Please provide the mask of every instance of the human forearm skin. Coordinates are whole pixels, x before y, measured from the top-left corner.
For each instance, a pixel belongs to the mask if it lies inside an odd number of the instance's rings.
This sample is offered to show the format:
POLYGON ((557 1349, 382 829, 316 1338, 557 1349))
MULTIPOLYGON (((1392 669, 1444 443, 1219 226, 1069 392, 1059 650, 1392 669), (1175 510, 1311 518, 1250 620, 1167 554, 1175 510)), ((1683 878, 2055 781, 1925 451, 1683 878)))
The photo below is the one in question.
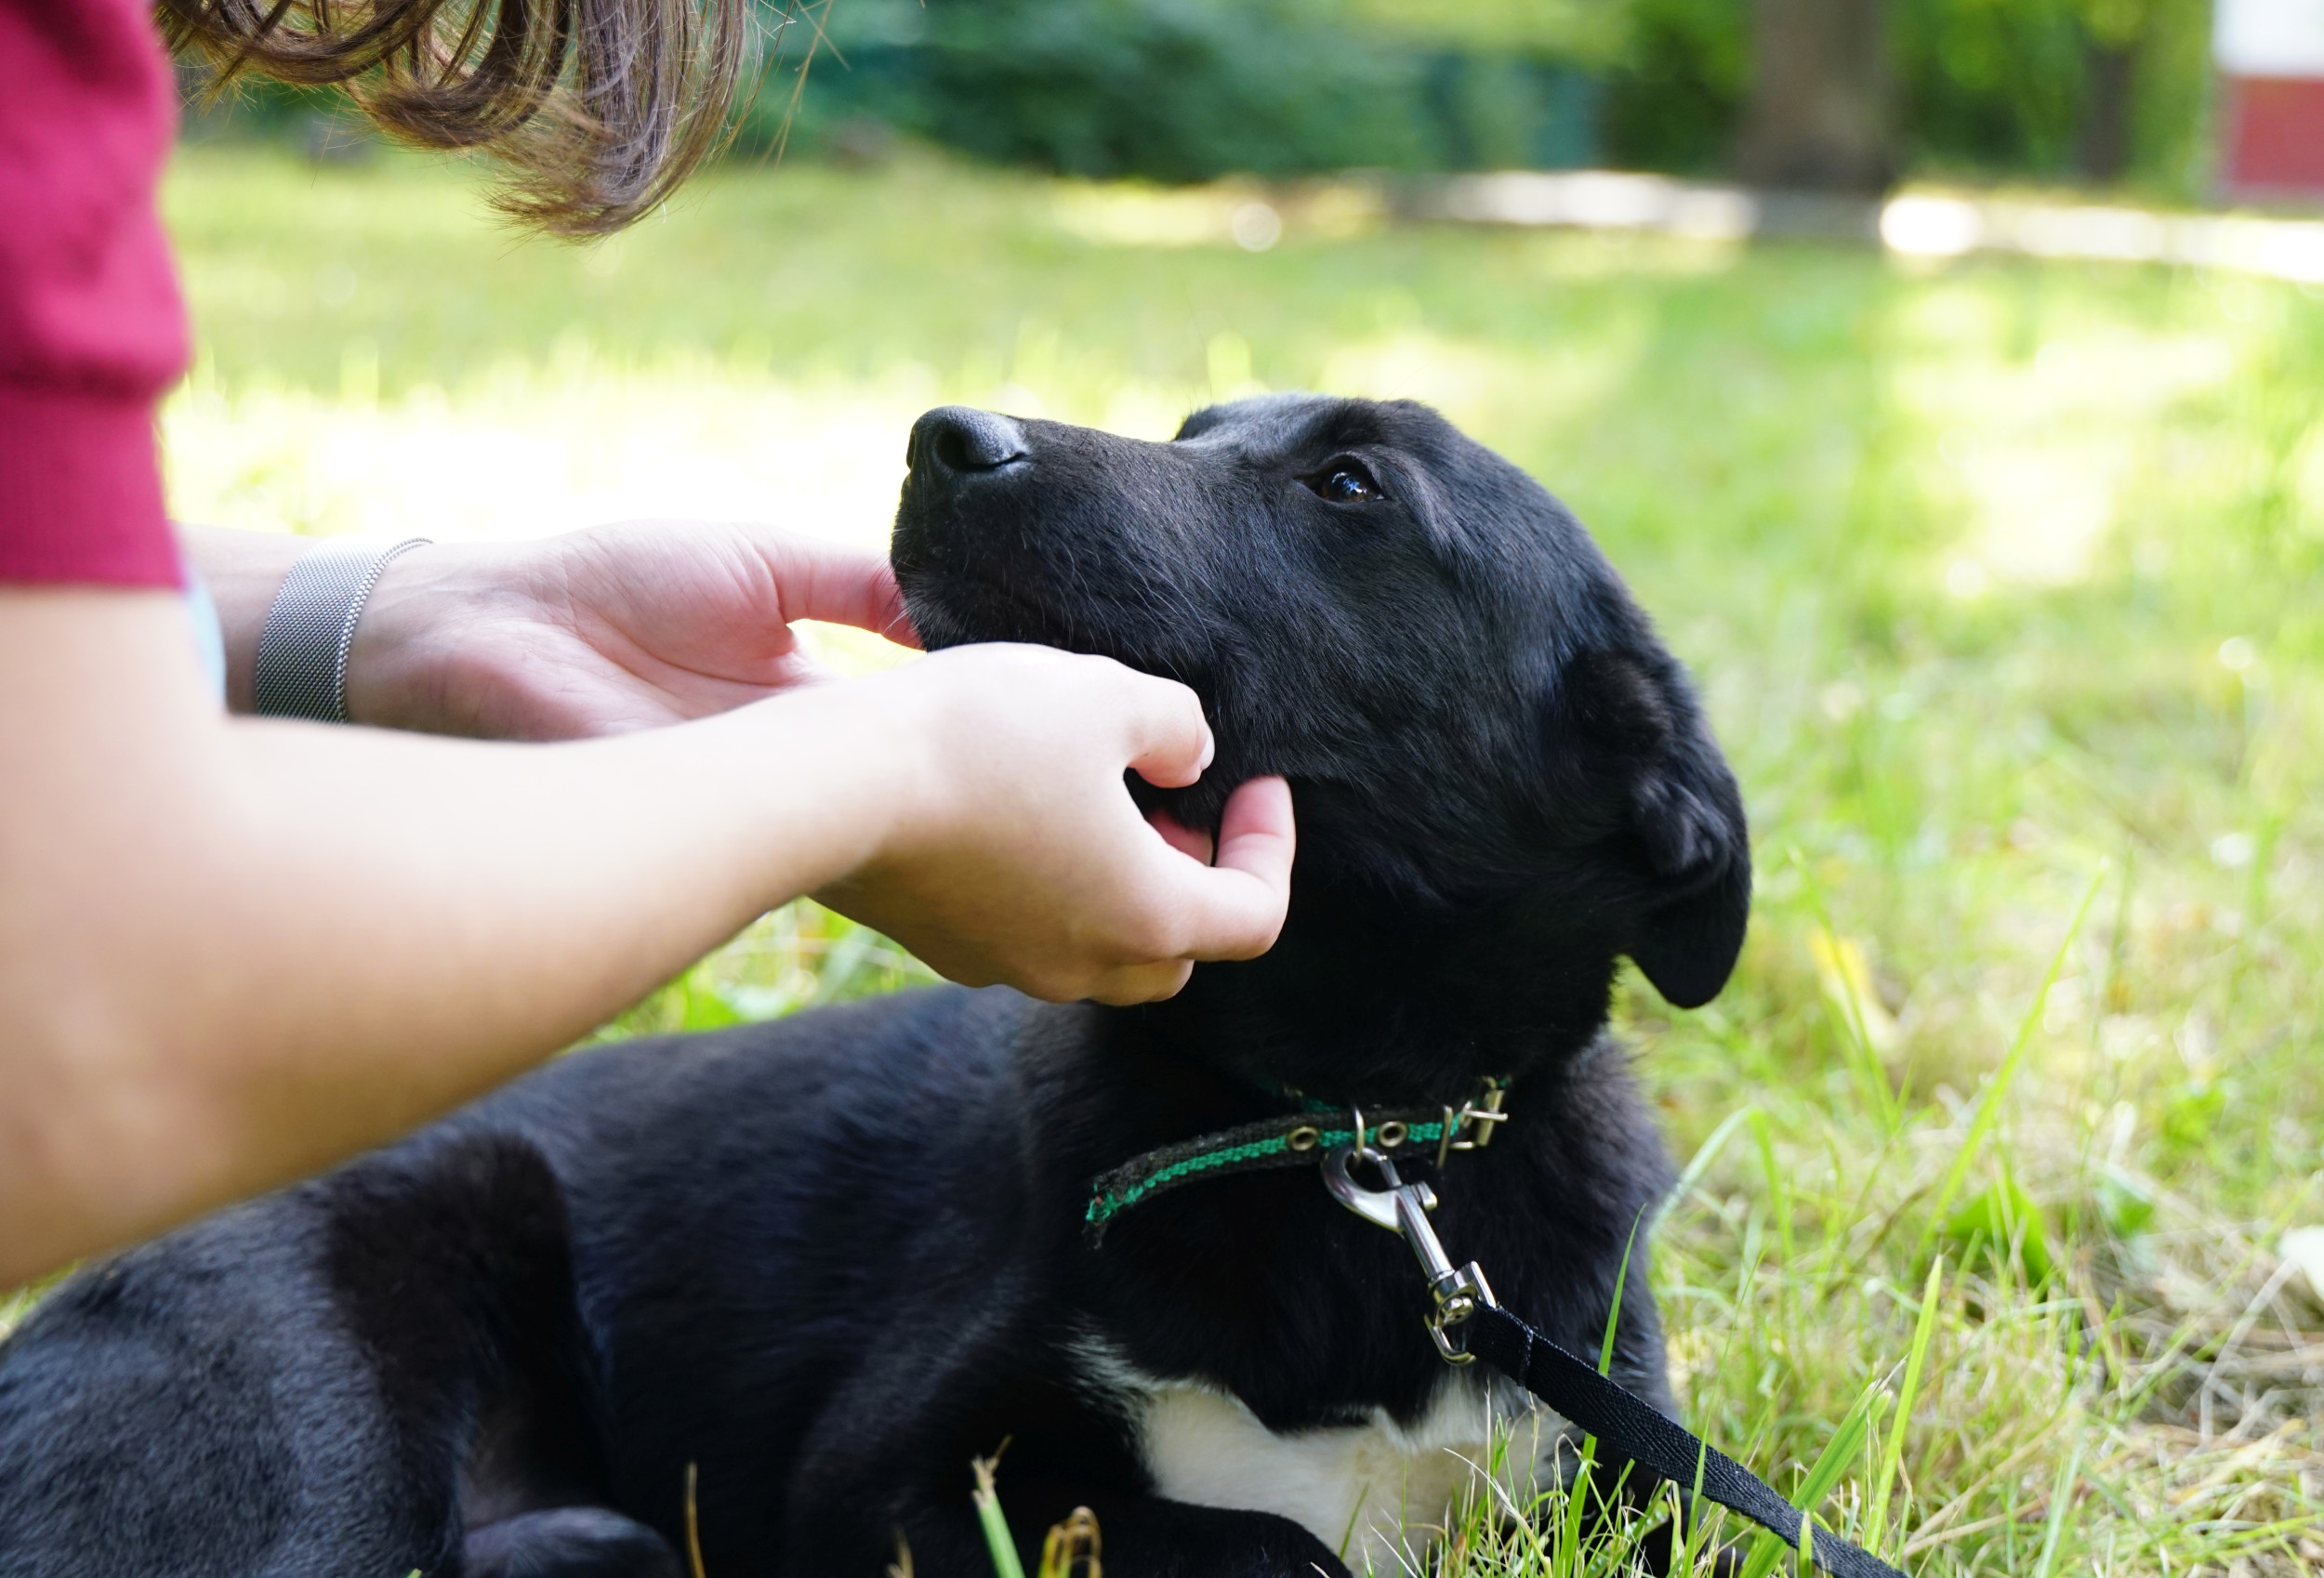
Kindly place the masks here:
POLYGON ((174 600, 159 594, 0 592, 0 672, 48 681, 12 688, 0 741, 0 1021, 8 1043, 0 1075, 0 1286, 303 1173, 394 1135, 515 1073, 643 993, 773 902, 834 880, 869 857, 914 770, 907 736, 846 692, 810 690, 679 730, 560 746, 501 746, 220 717, 204 705, 174 600))
POLYGON ((764 911, 807 891, 888 932, 957 980, 1010 983, 1046 998, 1144 1002, 1176 992, 1196 959, 1249 958, 1272 944, 1288 902, 1291 793, 1282 778, 1252 779, 1229 796, 1216 836, 1180 828, 1157 836, 1123 786, 1127 769, 1166 787, 1195 782, 1213 744, 1194 692, 1102 658, 1003 644, 952 649, 869 679, 802 685, 697 719, 555 745, 485 743, 221 716, 201 685, 178 600, 169 593, 0 586, 0 1286, 306 1173, 390 1137, 516 1073, 624 1006, 764 911))
POLYGON ((227 703, 231 711, 247 715, 255 710, 254 672, 257 640, 266 616, 286 573, 298 557, 315 545, 313 539, 286 534, 179 526, 180 546, 213 600, 219 616, 226 663, 227 703))

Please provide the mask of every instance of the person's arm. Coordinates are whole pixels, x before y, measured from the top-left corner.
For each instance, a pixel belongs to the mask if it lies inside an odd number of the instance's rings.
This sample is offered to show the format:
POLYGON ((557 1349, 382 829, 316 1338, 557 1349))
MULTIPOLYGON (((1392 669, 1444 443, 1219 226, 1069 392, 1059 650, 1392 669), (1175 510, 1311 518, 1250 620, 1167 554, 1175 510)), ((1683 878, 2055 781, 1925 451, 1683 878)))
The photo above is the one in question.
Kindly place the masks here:
POLYGON ((780 901, 821 889, 959 980, 1008 980, 1048 997, 1137 1001, 1174 991, 1194 958, 1249 956, 1272 942, 1287 898, 1289 795, 1277 779, 1245 785, 1230 807, 1215 869, 1172 850, 1141 820, 1119 778, 1129 767, 1164 784, 1192 781, 1209 745, 1192 693, 1103 661, 1023 647, 962 648, 874 678, 809 688, 680 726, 575 743, 520 746, 220 717, 202 691, 175 598, 160 592, 0 586, 0 1286, 305 1173, 411 1128, 564 1045, 780 901))

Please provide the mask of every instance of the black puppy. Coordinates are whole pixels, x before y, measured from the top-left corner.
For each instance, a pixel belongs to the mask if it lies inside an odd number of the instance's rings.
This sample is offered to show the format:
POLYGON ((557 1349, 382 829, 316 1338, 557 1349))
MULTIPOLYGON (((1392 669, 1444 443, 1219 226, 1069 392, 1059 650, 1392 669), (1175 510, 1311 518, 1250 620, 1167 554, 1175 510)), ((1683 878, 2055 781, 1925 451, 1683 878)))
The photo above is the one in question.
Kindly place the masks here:
POLYGON ((1213 1177, 1152 1194, 1088 1234, 1092 1179, 1148 1151, 1240 1124, 1346 1109, 1458 1108, 1503 1079, 1506 1118, 1486 1148, 1406 1159, 1444 1198, 1435 1224, 1456 1258, 1481 1261, 1502 1302, 1566 1346, 1595 1353, 1628 1253, 1615 1374, 1667 1407, 1661 1343, 1634 1230, 1668 1185, 1666 1161, 1604 1020, 1618 954, 1682 1006, 1704 1002, 1724 982, 1745 929, 1750 871, 1738 795, 1682 674, 1578 524, 1542 489, 1418 405, 1282 397, 1200 412, 1166 445, 947 408, 917 425, 893 554, 914 616, 931 646, 1000 638, 1099 651, 1194 686, 1217 727, 1218 760, 1195 788, 1147 796, 1203 827, 1238 780, 1283 772, 1294 785, 1301 844, 1288 925, 1266 957, 1199 969, 1178 999, 1131 1011, 1037 1005, 1005 990, 924 992, 727 1032, 571 1057, 405 1143, 82 1272, 0 1347, 0 1572, 8 1578, 678 1575, 692 1501, 709 1578, 877 1574, 905 1548, 921 1578, 989 1572, 968 1500, 970 1458, 1001 1447, 1003 1497, 1024 1545, 1078 1504, 1096 1509, 1112 1578, 1388 1571, 1439 1522, 1500 1430, 1515 1493, 1559 1471, 1562 1426, 1512 1389, 1440 1361, 1423 1324, 1430 1304, 1405 1244, 1336 1204, 1311 1166, 1213 1177))

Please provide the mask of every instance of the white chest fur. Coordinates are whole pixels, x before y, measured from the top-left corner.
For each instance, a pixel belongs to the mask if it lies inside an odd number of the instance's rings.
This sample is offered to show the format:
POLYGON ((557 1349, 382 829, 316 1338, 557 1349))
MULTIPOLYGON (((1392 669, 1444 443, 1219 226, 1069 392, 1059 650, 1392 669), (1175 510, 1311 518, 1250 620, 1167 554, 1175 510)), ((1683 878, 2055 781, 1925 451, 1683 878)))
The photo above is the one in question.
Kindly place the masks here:
POLYGON ((1510 1388, 1490 1389, 1464 1373, 1448 1373, 1423 1418, 1406 1427, 1377 1410, 1369 1420, 1280 1433, 1270 1430, 1237 1397, 1198 1384, 1141 1377, 1114 1363, 1107 1376, 1130 1416, 1159 1494, 1195 1505, 1272 1512, 1303 1525, 1358 1573, 1393 1574, 1417 1571, 1428 1550, 1452 1527, 1472 1497, 1493 1496, 1503 1513, 1525 1506, 1554 1479, 1561 1419, 1510 1388))

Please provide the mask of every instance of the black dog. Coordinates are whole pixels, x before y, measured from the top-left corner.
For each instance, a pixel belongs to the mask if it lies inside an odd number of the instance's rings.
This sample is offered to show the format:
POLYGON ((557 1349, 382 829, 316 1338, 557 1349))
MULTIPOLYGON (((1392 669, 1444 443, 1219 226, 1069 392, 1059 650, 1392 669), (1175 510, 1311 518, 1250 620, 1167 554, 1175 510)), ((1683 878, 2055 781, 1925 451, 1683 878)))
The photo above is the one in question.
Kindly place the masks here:
MULTIPOLYGON (((1718 991, 1741 944, 1750 880, 1739 796, 1679 668, 1573 517, 1522 474, 1416 405, 1282 397, 1200 412, 1166 445, 947 408, 916 426, 893 555, 916 621, 931 646, 1005 638, 1103 652, 1195 687, 1217 727, 1218 760, 1195 788, 1144 796, 1203 827, 1238 780, 1279 771, 1294 784, 1301 843, 1289 924, 1266 957, 1199 969, 1176 1000, 1118 1012, 951 988, 564 1060, 408 1142, 89 1269, 58 1290, 0 1350, 0 1573, 11 1578, 429 1578, 680 1574, 691 1504, 709 1577, 876 1575, 905 1548, 922 1578, 989 1573, 969 1500, 971 1458, 1000 1448, 1002 1494, 1023 1545, 1079 1504, 1096 1510, 1112 1578, 1343 1574, 1424 1542, 1498 1429, 1516 1432, 1511 1479, 1557 1473, 1561 1423, 1437 1356, 1423 1323, 1431 1306, 1405 1244, 1333 1203, 1310 1166, 1219 1177, 1159 1193, 1086 1236, 1092 1179, 1156 1146, 1304 1110, 1459 1106, 1503 1079, 1507 1117, 1489 1147, 1406 1162, 1444 1197, 1435 1223, 1456 1258, 1481 1261, 1502 1302, 1571 1348, 1597 1352, 1635 1229, 1669 1183, 1661 1149, 1604 1022, 1618 954, 1683 1006, 1718 991)), ((1617 1378, 1668 1405, 1643 1247, 1630 1258, 1615 1347, 1617 1378)))

